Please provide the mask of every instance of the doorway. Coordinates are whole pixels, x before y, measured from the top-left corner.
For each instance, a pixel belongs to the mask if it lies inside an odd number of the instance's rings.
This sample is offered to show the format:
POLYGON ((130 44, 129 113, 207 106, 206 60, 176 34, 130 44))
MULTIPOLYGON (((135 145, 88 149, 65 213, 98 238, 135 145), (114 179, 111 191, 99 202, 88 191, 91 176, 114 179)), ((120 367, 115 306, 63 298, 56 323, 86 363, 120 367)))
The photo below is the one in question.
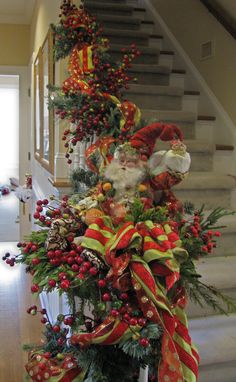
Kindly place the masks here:
POLYGON ((19 201, 15 196, 13 191, 14 187, 13 185, 19 183, 19 75, 0 75, 0 129, 1 133, 0 146, 0 241, 19 241, 19 201))

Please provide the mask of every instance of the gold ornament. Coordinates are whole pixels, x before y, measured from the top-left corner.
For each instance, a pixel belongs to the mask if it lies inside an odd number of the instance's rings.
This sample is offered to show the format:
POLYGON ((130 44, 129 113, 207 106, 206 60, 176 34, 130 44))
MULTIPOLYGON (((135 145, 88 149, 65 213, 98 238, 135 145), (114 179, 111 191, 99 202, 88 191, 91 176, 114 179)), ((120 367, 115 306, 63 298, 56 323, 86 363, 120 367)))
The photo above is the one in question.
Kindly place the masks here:
POLYGON ((148 318, 152 318, 154 314, 153 312, 149 310, 146 315, 148 318))
POLYGON ((105 215, 104 214, 101 210, 94 208, 92 208, 86 212, 85 217, 85 222, 88 226, 94 223, 97 218, 105 215))
POLYGON ((142 303, 144 303, 144 304, 148 302, 149 300, 146 296, 142 296, 141 299, 142 303))

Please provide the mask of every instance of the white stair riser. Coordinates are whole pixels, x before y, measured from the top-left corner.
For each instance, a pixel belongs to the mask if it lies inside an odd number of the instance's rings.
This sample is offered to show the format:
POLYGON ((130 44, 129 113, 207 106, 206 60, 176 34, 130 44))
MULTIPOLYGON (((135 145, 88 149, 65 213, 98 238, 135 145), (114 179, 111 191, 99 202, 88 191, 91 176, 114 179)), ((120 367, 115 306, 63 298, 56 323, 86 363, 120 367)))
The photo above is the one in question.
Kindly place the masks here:
POLYGON ((146 94, 138 93, 140 94, 130 92, 129 93, 125 93, 125 96, 131 100, 133 102, 138 105, 142 105, 142 108, 151 109, 172 110, 181 110, 182 101, 182 97, 180 96, 176 96, 156 95, 146 94))
POLYGON ((212 209, 217 207, 220 206, 224 208, 230 208, 231 200, 230 190, 208 189, 202 190, 196 189, 192 190, 186 189, 188 190, 174 190, 174 192, 177 197, 178 198, 183 201, 190 201, 197 207, 195 208, 199 208, 202 206, 203 202, 207 208, 208 209, 212 209))
POLYGON ((190 153, 191 155, 191 164, 190 171, 202 171, 200 172, 212 171, 213 169, 213 158, 211 154, 212 153, 206 153, 202 152, 204 153, 190 153))
POLYGON ((215 364, 200 368, 199 373, 199 378, 198 382, 235 382, 236 380, 236 362, 231 362, 227 363, 221 363, 215 364))
POLYGON ((186 111, 198 113, 198 109, 199 97, 194 95, 195 96, 190 95, 186 95, 183 97, 182 108, 185 112, 186 111))
POLYGON ((209 142, 214 142, 214 128, 215 122, 213 121, 197 121, 195 126, 196 128, 196 138, 197 140, 201 140, 206 139, 206 136, 209 142))
MULTIPOLYGON (((104 36, 109 39, 110 43, 119 44, 124 44, 124 42, 125 40, 125 44, 131 45, 131 44, 135 43, 140 46, 148 46, 148 38, 142 37, 141 37, 137 39, 136 38, 135 36, 120 36, 119 33, 119 31, 117 31, 118 33, 113 35, 114 34, 109 34, 109 32, 107 32, 103 33, 104 36)), ((160 41, 162 41, 161 39, 160 41)), ((135 31, 134 32, 135 34, 135 31)), ((159 39, 158 40, 159 42, 159 39)), ((158 47, 159 49, 159 46, 158 47)), ((161 49, 161 46, 160 47, 161 49)))
POLYGON ((236 360, 236 339, 235 332, 236 318, 235 314, 230 316, 214 316, 210 317, 193 319, 189 320, 190 335, 191 335, 193 341, 196 345, 198 347, 202 366, 207 365, 214 364, 222 362, 230 362, 236 360))
MULTIPOLYGON (((146 64, 147 62, 150 64, 156 64, 158 63, 159 51, 155 52, 157 53, 150 54, 142 53, 139 57, 135 58, 134 64, 146 64)), ((110 53, 111 53, 113 58, 118 61, 121 60, 124 54, 124 53, 116 51, 115 52, 111 49, 110 53)))
POLYGON ((169 82, 170 78, 168 74, 154 73, 136 72, 131 69, 129 72, 130 75, 137 78, 137 82, 135 83, 141 84, 151 85, 149 84, 157 85, 169 85, 169 82))
POLYGON ((173 55, 165 54, 160 54, 159 59, 159 63, 160 65, 170 67, 168 68, 173 69, 173 57, 174 57, 173 55))
POLYGON ((185 88, 185 74, 178 74, 172 73, 170 76, 170 86, 177 87, 179 87, 183 89, 185 88))
POLYGON ((234 151, 229 151, 221 150, 216 152, 214 156, 214 170, 222 173, 233 174, 235 173, 235 158, 234 160, 235 155, 234 151))
POLYGON ((149 46, 152 47, 162 50, 163 48, 163 39, 155 38, 149 38, 149 46))
POLYGON ((226 253, 230 253, 229 252, 233 253, 235 252, 236 242, 236 232, 227 233, 226 231, 226 233, 222 233, 222 237, 221 238, 218 242, 218 244, 214 251, 214 255, 217 256, 221 256, 226 253))
MULTIPOLYGON (((208 305, 205 305, 202 307, 198 305, 191 301, 188 304, 186 311, 187 315, 188 315, 189 319, 199 317, 203 317, 212 316, 218 314, 218 312, 214 311, 215 310, 208 305)), ((228 289, 226 290, 222 290, 222 294, 223 293, 229 297, 230 297, 236 300, 236 289, 228 289)), ((227 307, 223 305, 224 309, 227 310, 227 307)))

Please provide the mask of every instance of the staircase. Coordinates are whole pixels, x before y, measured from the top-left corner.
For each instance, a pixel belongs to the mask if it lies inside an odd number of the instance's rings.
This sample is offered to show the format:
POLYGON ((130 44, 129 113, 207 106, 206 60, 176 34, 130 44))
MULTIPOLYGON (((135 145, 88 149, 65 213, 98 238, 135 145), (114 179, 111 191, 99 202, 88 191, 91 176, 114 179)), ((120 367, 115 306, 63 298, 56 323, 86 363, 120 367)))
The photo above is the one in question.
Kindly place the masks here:
MULTIPOLYGON (((179 199, 192 201, 197 207, 204 203, 209 210, 215 207, 221 206, 231 210, 231 197, 232 191, 235 187, 235 180, 223 173, 219 173, 214 170, 214 157, 216 150, 216 146, 208 137, 208 133, 214 129, 215 118, 211 116, 203 116, 198 114, 198 109, 200 94, 196 89, 185 88, 185 70, 175 66, 174 51, 165 48, 165 41, 162 35, 154 31, 152 18, 148 16, 145 8, 139 6, 135 0, 86 0, 86 6, 104 26, 104 35, 110 39, 111 45, 111 51, 114 57, 119 58, 121 48, 127 47, 132 43, 136 43, 142 53, 130 70, 130 74, 138 78, 138 82, 131 85, 129 89, 123 95, 141 107, 143 117, 177 124, 183 131, 185 138, 185 142, 192 157, 191 173, 189 177, 174 189, 179 199), (203 139, 196 139, 199 135, 199 130, 204 130, 204 134, 200 134, 203 139)), ((188 308, 191 335, 200 352, 201 361, 199 382, 236 382, 236 315, 224 316, 218 315, 208 307, 202 309, 190 303, 188 308)), ((236 263, 235 243, 236 227, 236 217, 227 217, 220 222, 228 227, 222 230, 223 234, 215 253, 199 263, 198 268, 206 282, 217 287, 232 296, 236 297, 236 279, 235 275, 236 263)))

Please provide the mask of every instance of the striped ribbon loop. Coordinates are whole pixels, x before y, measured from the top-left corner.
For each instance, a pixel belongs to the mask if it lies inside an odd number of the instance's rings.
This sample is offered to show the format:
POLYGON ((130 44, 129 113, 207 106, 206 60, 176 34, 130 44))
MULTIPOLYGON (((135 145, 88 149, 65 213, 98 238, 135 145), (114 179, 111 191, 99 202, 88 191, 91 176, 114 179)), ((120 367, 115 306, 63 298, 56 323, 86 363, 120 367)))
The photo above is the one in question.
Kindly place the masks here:
MULTIPOLYGON (((181 242, 177 233, 173 231, 169 224, 156 224, 151 221, 139 223, 135 226, 132 222, 127 222, 120 227, 114 228, 110 217, 106 216, 97 220, 87 230, 83 239, 82 246, 88 249, 95 250, 106 262, 111 268, 108 275, 112 275, 116 282, 129 267, 133 287, 136 293, 140 308, 145 316, 151 321, 159 324, 163 327, 162 350, 162 359, 158 368, 158 382, 196 382, 197 378, 199 361, 197 352, 192 344, 188 331, 187 318, 178 300, 173 307, 167 297, 166 293, 179 278, 179 263, 185 259, 188 253, 181 247, 181 242), (166 289, 161 285, 156 275, 166 276, 166 289)), ((105 337, 92 333, 87 334, 86 340, 92 343, 109 344, 118 342, 130 335, 128 326, 126 327, 119 320, 119 323, 113 321, 110 331, 107 331, 105 337)), ((106 327, 106 319, 101 326, 106 327)), ((81 334, 77 334, 77 339, 81 338, 81 334)))

